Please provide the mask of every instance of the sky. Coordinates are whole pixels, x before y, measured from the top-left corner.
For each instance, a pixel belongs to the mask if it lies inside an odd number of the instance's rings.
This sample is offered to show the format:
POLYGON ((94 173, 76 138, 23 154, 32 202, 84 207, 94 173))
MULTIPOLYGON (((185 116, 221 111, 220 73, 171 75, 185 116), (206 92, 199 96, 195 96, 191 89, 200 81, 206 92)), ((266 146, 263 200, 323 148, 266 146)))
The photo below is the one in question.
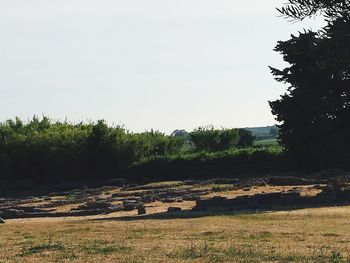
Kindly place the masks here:
POLYGON ((40 116, 45 115, 55 120, 67 119, 74 122, 104 119, 110 124, 121 125, 134 132, 154 129, 169 133, 177 128, 191 130, 199 126, 210 125, 229 128, 263 126, 276 124, 267 101, 276 99, 286 91, 286 86, 276 82, 269 71, 268 65, 280 68, 285 66, 281 56, 272 50, 279 40, 287 40, 291 34, 303 29, 318 28, 322 25, 321 19, 314 19, 301 23, 291 23, 280 17, 275 8, 281 6, 286 0, 243 1, 218 0, 18 0, 0 1, 0 121, 18 116, 26 121, 34 115, 40 116))

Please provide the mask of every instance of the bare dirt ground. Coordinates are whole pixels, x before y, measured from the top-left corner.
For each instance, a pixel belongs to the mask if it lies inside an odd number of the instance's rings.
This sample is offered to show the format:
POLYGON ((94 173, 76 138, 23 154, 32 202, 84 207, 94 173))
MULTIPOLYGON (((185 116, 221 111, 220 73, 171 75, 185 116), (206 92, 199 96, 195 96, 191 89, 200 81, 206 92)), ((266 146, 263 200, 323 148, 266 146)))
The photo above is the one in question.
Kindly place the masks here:
POLYGON ((196 205, 196 199, 204 200, 219 196, 229 198, 268 193, 283 193, 297 191, 303 196, 317 196, 322 190, 323 184, 285 185, 270 185, 265 182, 243 183, 216 180, 201 182, 162 182, 139 186, 112 186, 89 189, 77 189, 72 191, 52 193, 45 196, 34 196, 18 198, 2 198, 2 207, 35 208, 53 213, 62 212, 67 213, 87 204, 102 205, 108 209, 96 215, 7 219, 5 224, 0 224, 0 262, 222 262, 350 262, 350 206, 345 205, 298 209, 287 207, 278 211, 262 210, 227 211, 220 213, 209 211, 191 211, 196 205), (147 213, 139 216, 136 207, 130 211, 118 210, 123 201, 134 202, 141 201, 147 213), (182 208, 177 212, 167 212, 169 207, 182 208))

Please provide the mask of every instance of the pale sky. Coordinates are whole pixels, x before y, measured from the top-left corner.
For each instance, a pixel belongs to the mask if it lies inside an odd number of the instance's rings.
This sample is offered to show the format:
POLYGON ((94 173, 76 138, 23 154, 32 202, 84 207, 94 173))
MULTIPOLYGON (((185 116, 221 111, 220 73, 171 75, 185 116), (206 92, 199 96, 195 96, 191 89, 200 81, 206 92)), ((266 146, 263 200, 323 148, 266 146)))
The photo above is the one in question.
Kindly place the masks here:
POLYGON ((198 126, 212 124, 218 127, 241 127, 270 125, 275 123, 267 101, 273 100, 285 92, 285 87, 275 81, 269 72, 268 65, 279 67, 284 65, 282 57, 272 50, 278 41, 288 39, 290 34, 312 26, 319 27, 321 22, 313 20, 300 24, 292 24, 279 17, 275 7, 281 6, 286 0, 243 1, 223 0, 30 0, 0 1, 0 121, 18 116, 25 120, 35 115, 46 115, 54 119, 67 119, 73 121, 105 119, 111 124, 123 124, 133 132, 153 129, 168 132, 178 129, 191 130, 198 126))

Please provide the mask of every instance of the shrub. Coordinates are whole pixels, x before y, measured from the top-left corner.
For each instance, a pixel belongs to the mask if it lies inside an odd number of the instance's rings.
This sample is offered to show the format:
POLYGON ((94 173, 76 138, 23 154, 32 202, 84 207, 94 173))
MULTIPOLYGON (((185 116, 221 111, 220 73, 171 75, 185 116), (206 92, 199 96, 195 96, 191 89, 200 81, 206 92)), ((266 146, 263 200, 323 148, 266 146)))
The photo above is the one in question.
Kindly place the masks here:
POLYGON ((191 132, 190 135, 194 144, 196 147, 197 151, 211 151, 211 152, 227 150, 231 148, 240 148, 252 146, 254 138, 251 133, 251 132, 244 129, 226 129, 218 130, 211 126, 207 127, 200 127, 191 132))

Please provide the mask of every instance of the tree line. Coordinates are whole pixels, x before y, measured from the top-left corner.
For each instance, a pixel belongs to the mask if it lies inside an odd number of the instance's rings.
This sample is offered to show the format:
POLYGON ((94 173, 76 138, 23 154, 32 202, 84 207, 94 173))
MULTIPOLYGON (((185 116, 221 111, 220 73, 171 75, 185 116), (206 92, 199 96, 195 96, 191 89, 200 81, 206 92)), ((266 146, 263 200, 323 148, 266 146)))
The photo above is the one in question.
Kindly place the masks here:
POLYGON ((0 179, 31 179, 38 182, 43 181, 82 179, 90 179, 116 178, 124 175, 132 164, 157 157, 168 158, 168 156, 179 156, 205 152, 209 153, 249 147, 252 146, 254 138, 249 131, 242 129, 215 129, 211 127, 201 127, 187 134, 177 134, 167 135, 158 131, 147 131, 139 133, 133 133, 127 130, 122 126, 109 126, 102 120, 92 123, 86 123, 52 122, 47 116, 40 119, 35 117, 28 122, 24 122, 18 118, 0 123, 0 179))

